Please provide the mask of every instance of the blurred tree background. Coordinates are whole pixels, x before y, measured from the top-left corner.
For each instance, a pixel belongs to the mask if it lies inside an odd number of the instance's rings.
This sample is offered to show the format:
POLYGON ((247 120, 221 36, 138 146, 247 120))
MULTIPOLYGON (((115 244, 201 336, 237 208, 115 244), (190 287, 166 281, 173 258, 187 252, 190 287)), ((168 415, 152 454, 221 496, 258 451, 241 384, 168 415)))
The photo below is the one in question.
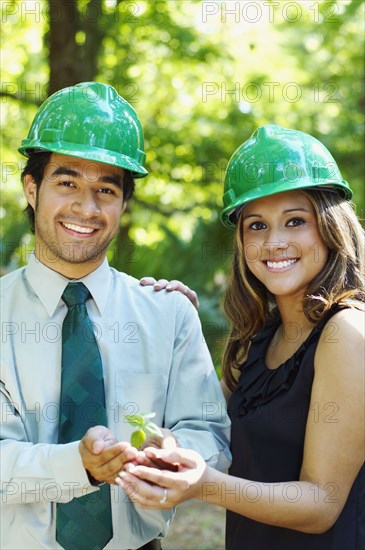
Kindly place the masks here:
POLYGON ((25 263, 33 244, 22 210, 25 206, 20 181, 24 159, 16 152, 21 140, 25 138, 38 106, 57 89, 83 81, 97 80, 113 85, 135 108, 143 124, 146 142, 148 178, 137 182, 137 192, 121 222, 121 232, 109 252, 110 264, 139 278, 143 275, 180 279, 199 292, 204 333, 218 369, 226 327, 220 305, 231 258, 233 233, 220 225, 219 218, 224 170, 233 151, 261 124, 274 123, 311 133, 325 143, 339 164, 344 177, 355 191, 354 199, 359 217, 363 216, 364 131, 363 42, 364 0, 313 1, 309 0, 286 1, 116 0, 51 0, 27 1, 1 1, 3 28, 1 107, 3 124, 1 138, 2 170, 1 237, 1 270, 5 273, 25 263))

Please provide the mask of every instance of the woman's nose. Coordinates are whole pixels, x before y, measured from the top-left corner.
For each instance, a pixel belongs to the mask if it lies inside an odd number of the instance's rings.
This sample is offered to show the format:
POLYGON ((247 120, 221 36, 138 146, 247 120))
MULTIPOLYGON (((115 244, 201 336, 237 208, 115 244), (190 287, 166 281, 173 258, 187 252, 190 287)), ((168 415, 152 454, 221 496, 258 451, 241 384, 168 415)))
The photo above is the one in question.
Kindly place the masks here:
POLYGON ((272 260, 279 253, 287 250, 289 246, 289 243, 283 236, 280 232, 272 232, 268 237, 268 239, 264 242, 263 246, 265 250, 269 252, 269 255, 272 260))

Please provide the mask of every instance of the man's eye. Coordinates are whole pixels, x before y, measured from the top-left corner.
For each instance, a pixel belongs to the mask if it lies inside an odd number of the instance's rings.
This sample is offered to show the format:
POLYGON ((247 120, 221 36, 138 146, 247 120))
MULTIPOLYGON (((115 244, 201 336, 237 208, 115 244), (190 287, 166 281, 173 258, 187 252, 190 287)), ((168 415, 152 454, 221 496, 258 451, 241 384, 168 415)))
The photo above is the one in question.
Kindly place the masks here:
POLYGON ((256 230, 256 231, 258 230, 265 229, 266 227, 266 225, 262 222, 257 221, 255 222, 254 222, 249 225, 249 229, 256 230))
POLYGON ((58 184, 64 187, 70 187, 74 186, 73 182, 71 181, 62 181, 58 184))
POLYGON ((112 194, 110 195, 114 194, 114 193, 113 189, 107 188, 101 188, 99 191, 100 193, 105 194, 112 194))
POLYGON ((296 227, 304 224, 305 222, 306 221, 302 218, 296 217, 289 220, 286 225, 289 227, 296 227))

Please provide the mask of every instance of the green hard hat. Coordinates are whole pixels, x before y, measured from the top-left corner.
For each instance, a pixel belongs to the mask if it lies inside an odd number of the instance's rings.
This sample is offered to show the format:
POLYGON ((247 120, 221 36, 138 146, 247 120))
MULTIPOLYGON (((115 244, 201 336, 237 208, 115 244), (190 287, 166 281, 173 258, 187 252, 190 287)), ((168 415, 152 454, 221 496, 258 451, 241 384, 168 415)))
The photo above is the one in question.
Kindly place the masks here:
POLYGON ((49 151, 115 166, 129 170, 135 178, 145 177, 148 173, 144 166, 146 156, 144 150, 144 141, 142 127, 136 113, 130 104, 118 94, 112 86, 106 84, 94 82, 86 82, 57 91, 44 102, 39 109, 30 128, 27 139, 23 139, 19 152, 28 157, 32 151, 49 151))
POLYGON ((343 180, 337 164, 332 156, 322 143, 315 138, 303 132, 288 129, 275 125, 266 125, 257 129, 250 138, 239 147, 233 154, 227 166, 225 176, 223 200, 223 209, 221 213, 221 221, 228 227, 235 227, 238 218, 237 214, 242 206, 253 200, 285 191, 310 188, 337 189, 348 201, 352 196, 352 192, 347 182, 343 180))

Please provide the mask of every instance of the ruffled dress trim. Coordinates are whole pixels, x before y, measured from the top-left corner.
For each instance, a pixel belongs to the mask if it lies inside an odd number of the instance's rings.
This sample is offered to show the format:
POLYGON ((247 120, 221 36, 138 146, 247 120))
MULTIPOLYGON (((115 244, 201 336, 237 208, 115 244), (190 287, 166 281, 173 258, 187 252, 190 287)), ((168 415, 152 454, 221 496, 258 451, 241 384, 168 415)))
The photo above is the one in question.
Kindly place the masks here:
POLYGON ((236 391, 240 396, 239 410, 234 411, 240 416, 246 415, 249 410, 262 405, 272 400, 279 394, 289 389, 295 380, 302 362, 302 358, 313 340, 329 319, 343 307, 335 305, 313 329, 307 338, 293 355, 275 369, 269 369, 265 363, 266 351, 280 323, 280 319, 270 320, 260 332, 252 338, 251 345, 247 359, 241 368, 241 374, 236 391))

